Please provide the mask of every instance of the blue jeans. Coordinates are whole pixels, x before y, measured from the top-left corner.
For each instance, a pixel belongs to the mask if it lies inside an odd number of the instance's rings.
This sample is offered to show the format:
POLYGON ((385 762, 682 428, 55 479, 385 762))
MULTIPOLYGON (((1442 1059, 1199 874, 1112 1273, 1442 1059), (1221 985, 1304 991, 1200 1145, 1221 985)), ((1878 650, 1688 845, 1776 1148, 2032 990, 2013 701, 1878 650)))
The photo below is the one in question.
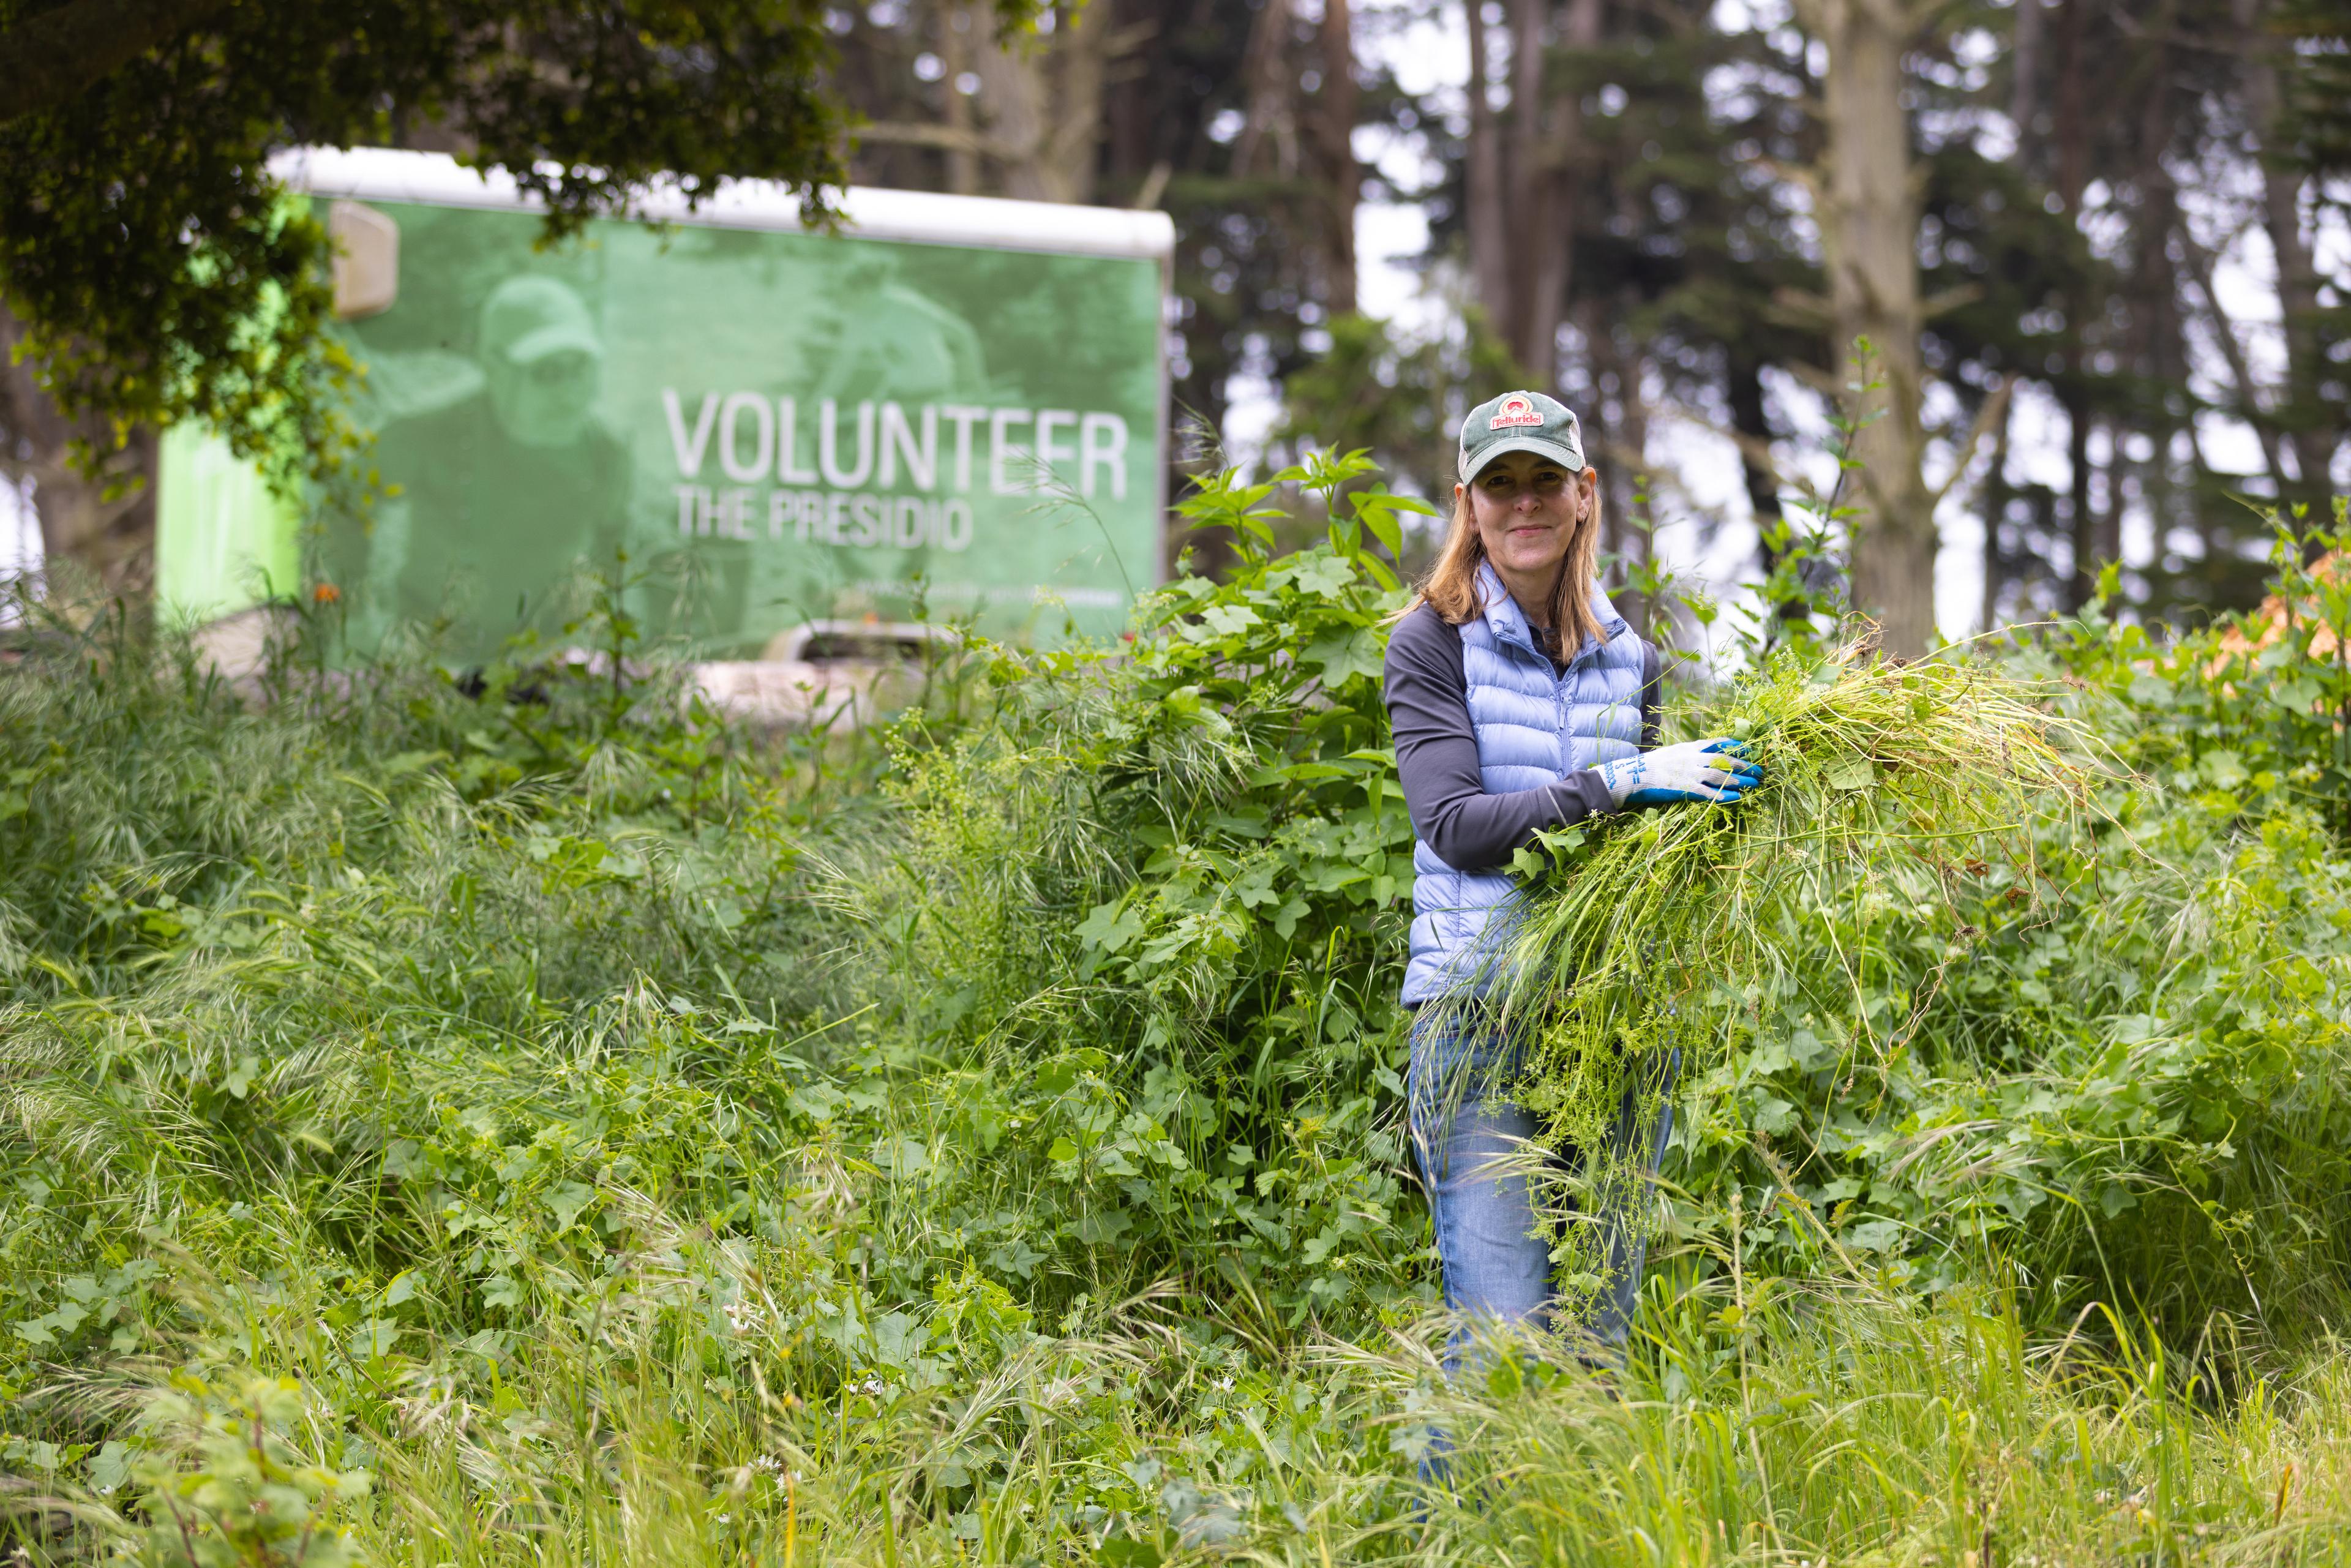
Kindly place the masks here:
POLYGON ((1411 1131, 1434 1222, 1446 1304, 1460 1320, 1444 1358, 1448 1375, 1458 1372, 1477 1333, 1518 1327, 1560 1332, 1577 1342, 1586 1362, 1621 1365, 1646 1258, 1647 1228, 1640 1213, 1672 1128, 1669 1095, 1678 1064, 1677 1051, 1658 1061, 1647 1081, 1628 1085, 1607 1145, 1608 1164, 1590 1218, 1603 1227, 1603 1281, 1580 1322, 1554 1322, 1551 1254, 1558 1222, 1537 1214, 1529 1181, 1530 1163, 1546 1164, 1572 1177, 1584 1162, 1583 1150, 1547 1153, 1526 1146, 1538 1132, 1534 1118, 1506 1093, 1523 1061, 1523 1044, 1471 1009, 1424 1008, 1412 1025, 1409 1099, 1411 1131), (1645 1090, 1660 1097, 1653 1125, 1644 1125, 1645 1090))

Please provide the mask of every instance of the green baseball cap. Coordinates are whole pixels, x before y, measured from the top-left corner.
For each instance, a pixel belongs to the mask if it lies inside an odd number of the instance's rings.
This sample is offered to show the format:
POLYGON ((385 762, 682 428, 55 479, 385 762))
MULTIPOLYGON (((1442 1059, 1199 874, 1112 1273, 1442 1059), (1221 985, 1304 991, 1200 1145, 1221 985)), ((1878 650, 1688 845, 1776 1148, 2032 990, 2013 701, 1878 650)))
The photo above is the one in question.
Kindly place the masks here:
POLYGON ((1573 474, 1581 474, 1586 467, 1577 416, 1556 400, 1538 392, 1513 390, 1479 405, 1466 416, 1459 434, 1459 483, 1469 485, 1495 458, 1514 452, 1530 452, 1554 459, 1573 474))
POLYGON ((587 308, 578 293, 559 279, 528 274, 503 281, 484 304, 479 341, 484 357, 499 357, 517 365, 529 365, 556 353, 572 351, 601 360, 604 352, 587 308))

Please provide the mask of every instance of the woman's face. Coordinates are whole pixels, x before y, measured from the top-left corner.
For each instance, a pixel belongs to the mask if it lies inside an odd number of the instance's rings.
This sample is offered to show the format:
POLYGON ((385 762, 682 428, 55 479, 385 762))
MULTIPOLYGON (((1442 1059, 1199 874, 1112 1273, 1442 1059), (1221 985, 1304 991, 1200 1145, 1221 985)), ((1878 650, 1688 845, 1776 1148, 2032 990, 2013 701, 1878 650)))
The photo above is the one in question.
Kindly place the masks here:
POLYGON ((1596 470, 1572 474, 1554 459, 1522 451, 1498 456, 1468 488, 1473 518, 1488 557, 1505 578, 1542 579, 1556 571, 1566 557, 1577 526, 1589 515, 1595 496, 1596 470))

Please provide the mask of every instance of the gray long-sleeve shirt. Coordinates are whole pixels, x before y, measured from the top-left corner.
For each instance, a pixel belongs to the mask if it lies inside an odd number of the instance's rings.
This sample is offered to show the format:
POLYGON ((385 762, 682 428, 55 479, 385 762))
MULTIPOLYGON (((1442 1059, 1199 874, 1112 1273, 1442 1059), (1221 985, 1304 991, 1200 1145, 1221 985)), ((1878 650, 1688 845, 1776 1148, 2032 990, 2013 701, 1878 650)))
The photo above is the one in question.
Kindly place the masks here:
MULTIPOLYGON (((1437 858, 1458 871, 1479 871, 1504 864, 1540 831, 1618 810, 1596 768, 1582 769, 1541 789, 1496 794, 1486 792, 1468 706, 1459 632, 1424 601, 1395 626, 1384 662, 1384 699, 1390 716, 1402 789, 1416 831, 1437 858)), ((1641 699, 1641 743, 1645 748, 1656 744, 1660 682, 1659 663, 1653 648, 1646 658, 1641 699)))

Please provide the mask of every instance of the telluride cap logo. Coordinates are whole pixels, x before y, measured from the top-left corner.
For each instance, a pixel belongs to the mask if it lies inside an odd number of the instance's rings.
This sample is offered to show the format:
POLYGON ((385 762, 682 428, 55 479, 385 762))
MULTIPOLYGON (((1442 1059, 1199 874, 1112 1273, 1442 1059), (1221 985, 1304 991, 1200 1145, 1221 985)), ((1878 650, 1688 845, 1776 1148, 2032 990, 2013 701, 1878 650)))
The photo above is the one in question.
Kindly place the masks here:
POLYGON ((1489 420, 1489 428, 1497 430, 1510 427, 1541 426, 1544 422, 1542 417, 1534 408, 1530 399, 1520 394, 1513 394, 1504 398, 1499 412, 1489 420))

